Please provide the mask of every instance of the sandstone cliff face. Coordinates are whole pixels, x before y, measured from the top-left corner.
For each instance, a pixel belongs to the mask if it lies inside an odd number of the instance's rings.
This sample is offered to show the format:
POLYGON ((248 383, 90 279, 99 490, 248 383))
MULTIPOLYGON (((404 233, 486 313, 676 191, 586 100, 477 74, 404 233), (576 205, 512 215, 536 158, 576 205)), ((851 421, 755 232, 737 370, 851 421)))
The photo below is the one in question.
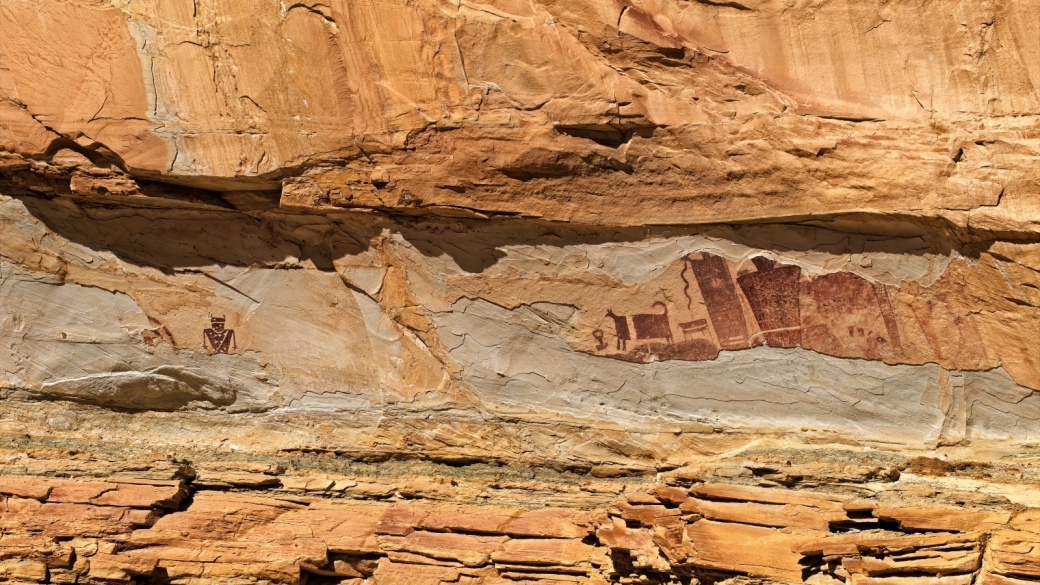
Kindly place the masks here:
POLYGON ((577 0, 244 2, 239 0, 0 0, 0 431, 11 458, 0 474, 0 579, 60 582, 335 582, 345 580, 682 582, 738 580, 886 585, 1009 583, 1036 578, 1031 484, 1040 413, 1040 188, 1035 177, 1040 139, 1040 3, 1029 0, 737 0, 577 0), (503 465, 502 473, 456 471, 473 465, 503 465))
POLYGON ((65 140, 140 179, 159 179, 215 191, 281 190, 285 207, 447 207, 612 225, 704 222, 866 212, 922 215, 988 230, 1030 230, 1036 214, 1032 176, 1039 81, 1036 4, 1025 2, 896 1, 580 2, 264 2, 257 6, 205 1, 24 2, 4 1, 2 75, 5 150, 46 159, 65 140))
POLYGON ((0 553, 0 575, 14 582, 91 583, 497 583, 743 583, 986 584, 1023 585, 1036 581, 1037 504, 1036 470, 1018 463, 965 462, 820 446, 808 449, 772 442, 716 458, 707 466, 685 466, 654 477, 601 478, 515 467, 358 464, 323 455, 253 456, 250 461, 196 452, 196 466, 131 450, 83 452, 40 448, 22 441, 17 452, 3 452, 3 475, 0 553), (88 476, 75 479, 23 475, 38 472, 76 473, 89 469, 88 476))

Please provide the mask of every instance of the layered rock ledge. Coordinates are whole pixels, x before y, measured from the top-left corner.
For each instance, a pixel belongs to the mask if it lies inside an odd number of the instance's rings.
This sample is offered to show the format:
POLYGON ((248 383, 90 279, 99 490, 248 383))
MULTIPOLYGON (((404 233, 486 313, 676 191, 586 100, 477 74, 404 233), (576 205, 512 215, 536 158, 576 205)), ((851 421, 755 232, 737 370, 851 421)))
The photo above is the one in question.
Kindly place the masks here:
POLYGON ((868 585, 1013 585, 1038 580, 1035 461, 1040 430, 1040 184, 1040 1, 1036 0, 458 0, 0 0, 0 511, 0 581, 49 583, 478 583, 543 582, 868 585))
POLYGON ((115 446, 84 452, 24 439, 6 441, 0 472, 0 578, 18 582, 55 583, 445 583, 607 582, 630 583, 845 583, 919 585, 936 583, 1016 585, 1035 581, 1040 493, 1035 487, 1037 471, 1030 461, 993 463, 921 456, 897 456, 872 449, 770 442, 657 474, 556 472, 545 468, 396 462, 365 463, 332 454, 280 454, 200 453, 196 463, 115 446))

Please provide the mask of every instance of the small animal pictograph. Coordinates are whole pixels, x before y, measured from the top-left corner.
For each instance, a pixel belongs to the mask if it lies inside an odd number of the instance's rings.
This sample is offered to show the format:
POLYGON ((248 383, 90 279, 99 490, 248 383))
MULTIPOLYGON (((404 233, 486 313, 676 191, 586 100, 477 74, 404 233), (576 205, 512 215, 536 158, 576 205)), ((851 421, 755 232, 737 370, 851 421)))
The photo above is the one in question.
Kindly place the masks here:
POLYGON ((636 339, 640 340, 661 339, 667 340, 668 344, 673 344, 673 337, 667 307, 665 303, 659 301, 651 305, 655 312, 643 314, 636 314, 632 316, 632 319, 636 334, 636 339))
MULTIPOLYGON (((667 306, 662 302, 655 302, 652 307, 655 312, 632 315, 631 318, 636 340, 665 339, 670 346, 673 342, 673 338, 667 306)), ((627 351, 627 342, 632 339, 632 330, 629 326, 628 316, 616 314, 609 308, 605 316, 613 319, 617 341, 617 350, 627 351)))
POLYGON ((615 314, 610 308, 605 315, 614 321, 615 331, 617 340, 616 349, 620 351, 627 351, 627 343, 631 338, 627 320, 627 316, 615 314))
POLYGON ((708 323, 706 319, 698 319, 692 321, 679 323, 680 330, 682 331, 684 337, 684 341, 690 341, 698 336, 708 337, 710 339, 708 331, 708 323))

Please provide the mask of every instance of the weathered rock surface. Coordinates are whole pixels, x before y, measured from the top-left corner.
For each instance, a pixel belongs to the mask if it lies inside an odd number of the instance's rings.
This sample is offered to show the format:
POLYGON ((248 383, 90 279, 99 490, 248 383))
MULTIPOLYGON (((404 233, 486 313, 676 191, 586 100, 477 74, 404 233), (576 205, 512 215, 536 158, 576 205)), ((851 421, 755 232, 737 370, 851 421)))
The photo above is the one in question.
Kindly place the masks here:
POLYGON ((158 180, 216 193, 280 190, 282 206, 299 209, 348 207, 470 209, 597 224, 630 225, 868 213, 921 215, 989 231, 1034 231, 1036 189, 1030 169, 1035 165, 1040 51, 1032 1, 777 2, 560 1, 440 2, 313 2, 248 4, 194 0, 42 1, 7 0, 0 7, 3 150, 45 162, 62 148, 76 150, 98 166, 73 169, 71 186, 44 167, 8 163, 14 185, 31 191, 35 180, 55 180, 74 192, 112 194, 163 192, 158 180))
POLYGON ((677 469, 654 478, 596 479, 529 468, 410 468, 405 464, 359 465, 322 456, 268 457, 266 467, 202 454, 197 468, 126 451, 117 460, 103 452, 45 451, 24 442, 17 453, 7 450, 0 471, 0 576, 10 581, 46 583, 291 583, 316 582, 507 583, 511 582, 682 583, 697 581, 854 583, 1027 583, 1035 580, 1040 495, 1035 466, 884 456, 863 449, 797 446, 779 443, 677 469), (353 489, 372 479, 394 480, 384 493, 353 489), (75 477, 10 475, 44 469, 75 477), (878 476, 866 482, 855 469, 872 465, 878 476), (251 475, 260 481, 246 486, 241 478, 251 475), (213 487, 224 478, 234 486, 213 487), (1029 487, 1005 483, 1023 479, 1029 487))
POLYGON ((812 583, 816 585, 1011 585, 1037 579, 1035 470, 1040 414, 1040 187, 1040 3, 1034 0, 697 0, 461 0, 246 2, 239 0, 0 0, 0 447, 0 581, 72 583, 424 582, 812 583))
MULTIPOLYGON (((386 416, 421 416, 432 409, 459 420, 489 415, 551 424, 564 418, 586 426, 605 419, 621 428, 742 428, 787 432, 810 428, 852 439, 926 445, 974 440, 1035 441, 1040 363, 1032 349, 1040 328, 1031 298, 1040 285, 1031 264, 1034 244, 999 242, 949 250, 946 241, 924 229, 897 236, 861 236, 823 227, 771 225, 621 231, 518 220, 408 220, 362 214, 330 217, 274 212, 157 208, 144 204, 101 205, 64 199, 9 198, 0 208, 4 229, 0 332, 8 349, 1 355, 10 412, 30 426, 58 411, 79 412, 67 402, 101 406, 105 411, 85 411, 70 432, 136 436, 139 428, 167 437, 183 436, 185 420, 224 419, 218 427, 202 422, 192 438, 218 444, 233 430, 288 416, 362 427, 386 416), (236 335, 222 353, 203 334, 215 315, 236 335), (19 400, 51 400, 26 413, 19 400), (129 418, 122 411, 155 412, 129 418)), ((281 447, 353 448, 357 444, 301 425, 274 442, 281 447)), ((235 438, 268 448, 267 437, 235 438)), ((508 458, 528 450, 511 445, 508 458)))

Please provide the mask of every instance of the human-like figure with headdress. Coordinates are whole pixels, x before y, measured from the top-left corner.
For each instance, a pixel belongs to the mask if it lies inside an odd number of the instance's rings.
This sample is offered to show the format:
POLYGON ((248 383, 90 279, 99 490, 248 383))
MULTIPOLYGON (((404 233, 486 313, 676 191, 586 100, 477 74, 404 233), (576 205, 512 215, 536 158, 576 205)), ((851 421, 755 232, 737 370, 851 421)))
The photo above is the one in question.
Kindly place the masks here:
POLYGON ((212 349, 212 353, 229 353, 229 348, 237 349, 235 342, 235 334, 234 330, 226 329, 226 317, 215 317, 210 315, 211 327, 204 330, 204 348, 207 348, 207 343, 212 349))

